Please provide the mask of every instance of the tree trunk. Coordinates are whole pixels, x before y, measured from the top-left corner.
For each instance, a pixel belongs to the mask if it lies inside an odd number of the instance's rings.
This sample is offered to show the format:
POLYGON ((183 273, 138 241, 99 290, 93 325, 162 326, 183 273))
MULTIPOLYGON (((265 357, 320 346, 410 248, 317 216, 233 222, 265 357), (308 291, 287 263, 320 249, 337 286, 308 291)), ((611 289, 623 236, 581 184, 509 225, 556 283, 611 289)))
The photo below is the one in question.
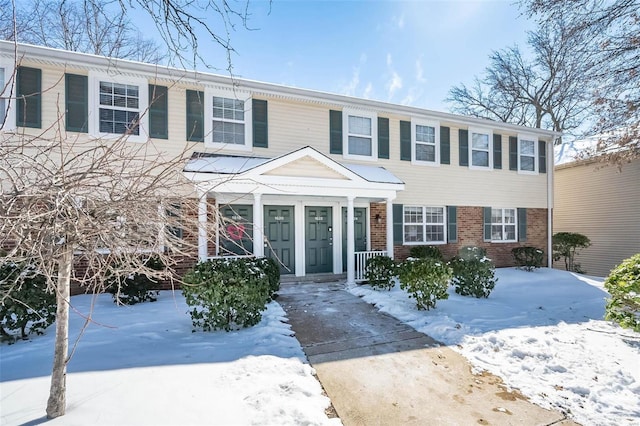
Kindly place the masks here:
POLYGON ((66 407, 66 371, 68 352, 69 296, 70 298, 70 285, 73 257, 73 248, 70 246, 66 246, 62 255, 58 261, 58 278, 56 288, 56 301, 57 305, 56 316, 56 330, 53 365, 50 392, 46 410, 47 417, 51 419, 64 415, 66 407))

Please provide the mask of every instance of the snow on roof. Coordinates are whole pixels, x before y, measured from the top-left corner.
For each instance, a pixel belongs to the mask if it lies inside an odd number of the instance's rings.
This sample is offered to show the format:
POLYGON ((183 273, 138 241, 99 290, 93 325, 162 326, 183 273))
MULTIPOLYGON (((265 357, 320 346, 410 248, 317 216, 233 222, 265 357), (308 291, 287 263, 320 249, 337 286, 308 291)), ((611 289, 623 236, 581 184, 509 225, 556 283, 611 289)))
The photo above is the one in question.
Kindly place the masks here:
MULTIPOLYGON (((184 168, 184 172, 206 173, 229 174, 237 174, 245 172, 268 162, 274 159, 259 157, 251 157, 198 153, 194 153, 192 157, 187 163, 184 168)), ((403 184, 404 182, 383 167, 336 163, 370 182, 380 183, 403 184)))

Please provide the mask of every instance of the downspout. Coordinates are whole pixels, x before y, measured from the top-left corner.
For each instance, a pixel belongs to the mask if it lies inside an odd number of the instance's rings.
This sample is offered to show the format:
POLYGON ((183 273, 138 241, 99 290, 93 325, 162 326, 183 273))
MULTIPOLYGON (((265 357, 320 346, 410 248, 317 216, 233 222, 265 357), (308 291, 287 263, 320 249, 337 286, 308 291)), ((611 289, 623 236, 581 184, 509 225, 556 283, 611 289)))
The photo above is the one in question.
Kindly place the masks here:
POLYGON ((553 140, 547 144, 551 146, 547 148, 548 155, 547 156, 547 217, 548 222, 547 226, 548 238, 547 244, 548 246, 547 250, 548 256, 548 267, 553 269, 553 253, 552 246, 553 224, 553 216, 552 212, 554 203, 554 170, 555 156, 553 140))

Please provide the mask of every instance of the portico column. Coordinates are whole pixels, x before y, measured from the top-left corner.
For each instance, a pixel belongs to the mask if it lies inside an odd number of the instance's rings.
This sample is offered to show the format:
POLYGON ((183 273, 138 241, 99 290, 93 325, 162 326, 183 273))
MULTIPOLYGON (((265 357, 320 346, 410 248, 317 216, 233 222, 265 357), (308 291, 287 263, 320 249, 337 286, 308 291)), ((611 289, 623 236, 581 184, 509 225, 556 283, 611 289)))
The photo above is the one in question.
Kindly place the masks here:
POLYGON ((393 208, 392 199, 388 198, 386 201, 386 248, 387 254, 392 260, 394 257, 394 252, 393 229, 393 208))
POLYGON ((260 257, 264 256, 264 221, 263 208, 262 204, 261 199, 262 194, 258 193, 254 193, 253 212, 253 239, 254 237, 253 248, 254 254, 256 257, 260 257))
POLYGON ((203 192, 200 196, 198 207, 198 253, 199 261, 203 262, 207 260, 208 254, 207 224, 207 193, 203 192))
POLYGON ((355 250, 354 227, 354 201, 355 197, 349 196, 347 199, 347 252, 347 285, 355 285, 355 250))

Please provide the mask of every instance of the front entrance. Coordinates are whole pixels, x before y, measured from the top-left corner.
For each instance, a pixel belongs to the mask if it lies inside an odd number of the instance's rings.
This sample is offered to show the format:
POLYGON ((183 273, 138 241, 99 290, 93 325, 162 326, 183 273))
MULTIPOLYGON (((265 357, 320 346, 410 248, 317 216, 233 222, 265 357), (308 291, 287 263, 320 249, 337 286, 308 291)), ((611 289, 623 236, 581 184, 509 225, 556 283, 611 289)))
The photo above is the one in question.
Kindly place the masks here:
POLYGON ((333 248, 332 207, 305 207, 305 273, 328 273, 333 272, 333 248))
MULTIPOLYGON (((355 251, 366 251, 367 247, 367 232, 366 234, 367 226, 366 220, 367 208, 354 208, 354 227, 355 247, 355 251)), ((342 257, 343 271, 346 271, 347 265, 347 211, 346 207, 342 207, 342 220, 343 224, 342 233, 342 257)))
POLYGON ((233 255, 249 255, 253 254, 253 209, 252 205, 246 205, 235 204, 221 206, 221 214, 222 212, 220 235, 220 255, 224 256, 233 255))
POLYGON ((266 239, 265 252, 265 257, 272 258, 279 264, 281 274, 290 274, 294 273, 295 267, 294 206, 264 206, 265 235, 266 239))

